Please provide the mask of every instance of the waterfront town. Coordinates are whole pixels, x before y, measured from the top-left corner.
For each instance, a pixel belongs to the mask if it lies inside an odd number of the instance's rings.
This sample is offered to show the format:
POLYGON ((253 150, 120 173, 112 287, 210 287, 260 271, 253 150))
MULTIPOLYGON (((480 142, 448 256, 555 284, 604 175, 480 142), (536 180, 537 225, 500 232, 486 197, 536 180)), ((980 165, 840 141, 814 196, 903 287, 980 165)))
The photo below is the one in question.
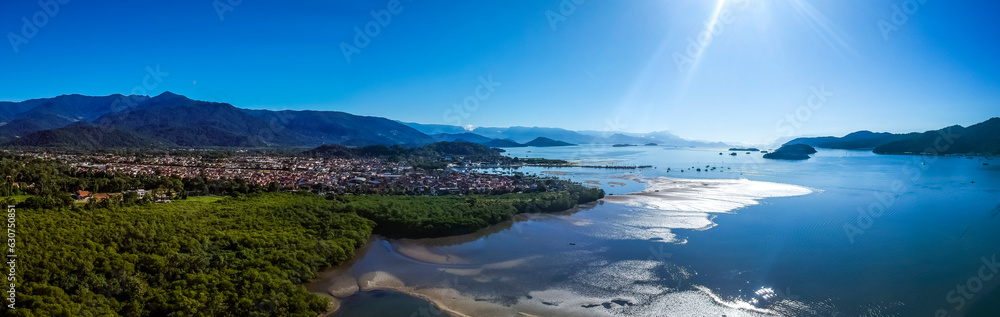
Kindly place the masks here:
MULTIPOLYGON (((55 160, 68 165, 78 172, 106 173, 132 176, 151 175, 167 177, 190 178, 203 177, 208 180, 241 179, 252 185, 265 187, 276 186, 284 190, 309 190, 320 194, 337 193, 359 193, 435 195, 452 194, 496 194, 522 191, 536 187, 538 178, 504 169, 498 162, 476 162, 462 161, 460 157, 445 157, 447 168, 436 170, 426 170, 414 167, 402 162, 393 162, 378 158, 320 158, 268 155, 236 155, 226 158, 204 158, 200 156, 163 156, 143 157, 106 154, 96 155, 37 153, 23 153, 22 156, 55 160), (489 173, 479 172, 485 169, 494 169, 489 173)), ((83 199, 88 196, 79 194, 77 199, 83 199)))

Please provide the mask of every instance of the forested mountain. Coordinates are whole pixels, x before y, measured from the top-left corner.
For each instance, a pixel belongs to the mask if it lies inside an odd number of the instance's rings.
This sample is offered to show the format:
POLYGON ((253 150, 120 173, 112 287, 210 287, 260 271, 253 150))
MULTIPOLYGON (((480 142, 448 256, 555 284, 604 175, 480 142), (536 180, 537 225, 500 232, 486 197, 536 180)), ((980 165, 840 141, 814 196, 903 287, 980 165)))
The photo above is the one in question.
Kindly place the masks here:
POLYGON ((805 144, 815 147, 835 149, 872 149, 878 146, 910 137, 915 134, 876 133, 869 131, 859 131, 840 137, 819 137, 797 138, 785 143, 786 145, 797 144, 805 144))
POLYGON ((24 138, 18 138, 8 143, 8 145, 19 146, 44 147, 68 147, 90 149, 136 147, 155 148, 166 147, 171 144, 164 140, 130 131, 104 127, 100 127, 83 124, 75 124, 63 128, 41 131, 33 133, 24 138))
POLYGON ((442 157, 448 155, 456 155, 476 157, 485 159, 492 158, 501 158, 501 151, 484 145, 466 142, 438 142, 419 147, 391 146, 377 145, 351 148, 341 145, 331 144, 325 145, 303 152, 306 156, 319 157, 339 157, 343 158, 356 157, 378 157, 396 160, 409 157, 442 157))
POLYGON ((333 111, 280 111, 258 110, 242 110, 245 112, 287 132, 296 139, 298 144, 311 145, 332 143, 353 146, 378 145, 420 145, 434 142, 434 139, 414 129, 385 118, 353 115, 348 113, 333 111))
POLYGON ((573 144, 544 137, 539 137, 524 144, 530 146, 543 147, 566 146, 573 146, 576 144, 573 144))
MULTIPOLYGON (((279 111, 242 109, 225 103, 199 101, 168 92, 155 97, 114 95, 97 97, 78 95, 69 95, 18 102, 0 102, 0 144, 40 146, 71 146, 78 144, 88 147, 146 147, 150 146, 183 147, 310 147, 328 143, 350 146, 387 145, 419 146, 441 141, 464 141, 496 147, 516 147, 540 137, 569 144, 654 143, 671 146, 726 146, 722 144, 685 140, 667 132, 640 134, 593 132, 540 127, 477 128, 470 131, 464 127, 444 125, 405 123, 378 117, 358 116, 338 111, 279 111), (100 137, 93 134, 102 131, 110 132, 107 137, 100 137), (80 122, 88 125, 71 127, 80 122), (101 129, 80 128, 85 126, 96 127, 101 129)), ((534 142, 535 145, 546 146, 552 142, 534 142)))
POLYGON ((36 99, 19 102, 0 102, 0 140, 8 140, 18 137, 22 137, 39 131, 64 127, 75 122, 90 121, 109 113, 126 110, 149 98, 144 96, 131 96, 115 95, 96 97, 77 95, 63 95, 52 98, 36 99))
POLYGON ((494 139, 482 144, 487 146, 494 147, 502 148, 507 147, 525 147, 528 145, 521 144, 508 139, 494 139))
POLYGON ((904 134, 882 133, 875 133, 868 131, 860 131, 849 134, 843 137, 825 137, 799 138, 789 141, 784 145, 803 144, 821 148, 844 149, 870 149, 879 154, 909 154, 928 153, 933 154, 1000 153, 1000 118, 994 118, 968 127, 953 126, 921 133, 916 132, 904 134))
POLYGON ((216 146, 239 147, 267 147, 312 146, 331 143, 354 146, 377 145, 420 145, 435 142, 432 138, 414 129, 384 118, 357 116, 341 112, 325 111, 277 111, 240 109, 228 104, 193 100, 167 92, 155 97, 113 95, 104 97, 92 97, 75 95, 13 103, 0 104, 0 115, 13 119, 0 127, 0 138, 5 138, 9 145, 40 146, 129 147, 165 146, 170 147, 203 147, 216 146), (76 123, 89 123, 88 125, 70 126, 76 123), (103 137, 95 134, 109 133, 103 137))
POLYGON ((155 136, 182 147, 213 146, 229 146, 256 147, 274 145, 297 145, 296 138, 285 130, 262 119, 252 116, 229 104, 197 101, 169 93, 165 93, 147 101, 134 110, 108 114, 94 121, 97 126, 126 130, 149 136, 155 136))
POLYGON ((873 151, 879 154, 915 154, 920 153, 943 154, 963 154, 968 153, 991 154, 1000 154, 1000 118, 992 118, 986 121, 966 127, 956 125, 938 130, 910 134, 907 138, 878 146, 873 151))
POLYGON ((482 144, 492 141, 493 139, 479 135, 474 133, 467 132, 465 133, 445 133, 433 134, 429 136, 436 141, 451 141, 462 140, 473 143, 482 144))

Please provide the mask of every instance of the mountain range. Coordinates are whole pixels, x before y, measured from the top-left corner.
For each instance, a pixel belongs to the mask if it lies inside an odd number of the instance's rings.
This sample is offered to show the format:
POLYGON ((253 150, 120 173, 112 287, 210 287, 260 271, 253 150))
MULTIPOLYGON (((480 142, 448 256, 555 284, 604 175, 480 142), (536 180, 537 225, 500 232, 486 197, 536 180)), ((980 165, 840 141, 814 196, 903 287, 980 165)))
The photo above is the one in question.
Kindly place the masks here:
POLYGON ((539 137, 547 138, 575 144, 641 144, 654 143, 665 146, 688 147, 729 147, 723 142, 707 142, 684 139, 666 131, 646 133, 633 133, 609 131, 575 131, 558 128, 534 127, 479 127, 469 130, 463 127, 446 125, 400 122, 399 123, 406 125, 427 134, 441 136, 441 140, 456 139, 460 138, 475 143, 481 143, 477 140, 473 140, 466 135, 472 134, 490 139, 497 139, 520 143, 526 143, 539 137))
POLYGON ((903 134, 883 133, 876 133, 868 131, 859 131, 840 137, 823 137, 799 138, 789 141, 784 145, 803 144, 821 148, 862 150, 871 150, 875 153, 882 154, 965 154, 969 153, 986 154, 1000 154, 1000 118, 991 118, 989 120, 966 127, 957 125, 921 133, 916 132, 903 134))
POLYGON ((13 146, 108 148, 123 147, 313 147, 325 144, 334 144, 347 146, 392 145, 418 146, 443 141, 462 141, 496 147, 543 146, 568 146, 576 144, 649 143, 678 146, 726 146, 722 144, 686 140, 666 132, 633 134, 587 131, 580 132, 557 128, 530 127, 478 128, 470 131, 458 126, 404 123, 379 117, 360 116, 336 111, 280 111, 241 109, 229 104, 195 100, 168 92, 153 97, 130 95, 91 96, 69 95, 16 102, 0 102, 0 144, 13 146))
MULTIPOLYGON (((0 102, 0 145, 13 146, 107 148, 133 147, 314 147, 325 144, 349 146, 390 145, 421 146, 443 141, 462 141, 496 147, 543 146, 570 146, 576 144, 657 144, 661 146, 729 148, 726 144, 687 140, 667 132, 635 133, 604 131, 575 131, 557 128, 535 127, 481 127, 468 130, 464 127, 401 122, 379 117, 361 116, 335 111, 278 111, 242 109, 229 104, 194 100, 168 92, 153 97, 130 95, 91 96, 69 95, 16 102, 0 102)), ((928 132, 900 134, 859 131, 840 137, 796 138, 784 144, 804 144, 821 148, 872 150, 880 154, 932 153, 939 154, 1000 153, 1000 118, 994 118, 968 127, 954 126, 928 132)))
POLYGON ((313 146, 330 143, 354 146, 379 144, 384 145, 412 145, 433 143, 433 139, 419 131, 384 118, 358 116, 342 112, 324 111, 277 111, 240 109, 229 104, 191 100, 185 97, 167 92, 155 97, 113 95, 104 97, 91 97, 74 95, 4 104, 5 125, 0 126, 0 138, 15 146, 73 146, 99 148, 104 147, 194 147, 223 146, 236 147, 313 146), (137 102, 121 102, 129 99, 137 102))

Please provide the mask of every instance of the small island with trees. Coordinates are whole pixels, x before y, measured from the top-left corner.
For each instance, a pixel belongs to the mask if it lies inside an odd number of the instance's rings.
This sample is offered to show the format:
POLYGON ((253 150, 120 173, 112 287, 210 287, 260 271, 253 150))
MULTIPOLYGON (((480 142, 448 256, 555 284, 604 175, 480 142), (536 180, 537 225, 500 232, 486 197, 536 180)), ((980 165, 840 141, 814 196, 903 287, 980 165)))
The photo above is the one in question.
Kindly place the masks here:
POLYGON ((770 153, 765 154, 763 157, 768 159, 789 160, 806 160, 811 157, 808 155, 817 153, 816 149, 808 145, 802 144, 793 144, 789 145, 786 145, 770 153))

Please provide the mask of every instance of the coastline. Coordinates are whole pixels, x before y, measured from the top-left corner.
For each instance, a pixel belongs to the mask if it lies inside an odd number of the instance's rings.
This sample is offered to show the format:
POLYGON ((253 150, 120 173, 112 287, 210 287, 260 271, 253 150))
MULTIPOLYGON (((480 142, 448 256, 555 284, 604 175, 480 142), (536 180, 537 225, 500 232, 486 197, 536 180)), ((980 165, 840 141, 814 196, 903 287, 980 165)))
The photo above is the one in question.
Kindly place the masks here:
MULTIPOLYGON (((456 290, 448 288, 418 288, 407 286, 402 281, 388 273, 379 271, 371 272, 355 277, 348 272, 379 240, 390 241, 388 238, 373 234, 363 247, 356 249, 354 255, 348 260, 338 265, 320 271, 314 279, 304 285, 309 292, 328 298, 331 304, 330 308, 317 317, 329 316, 339 310, 344 299, 360 292, 380 290, 397 292, 425 300, 450 317, 464 317, 479 316, 479 314, 467 314, 454 307, 459 305, 453 302, 461 298, 466 300, 465 306, 486 306, 491 303, 479 302, 474 299, 461 297, 456 290), (353 287, 350 286, 349 280, 353 280, 353 287)), ((473 233, 446 237, 411 239, 392 239, 391 241, 404 244, 403 246, 397 245, 394 251, 411 260, 435 264, 448 264, 451 260, 419 250, 408 248, 414 241, 437 243, 448 245, 467 243, 508 229, 516 222, 535 220, 536 218, 557 215, 567 215, 592 208, 605 202, 601 199, 596 201, 584 204, 559 212, 518 214, 512 219, 480 229, 473 233)), ((501 305, 489 310, 495 313, 499 310, 504 310, 501 305)), ((516 312, 521 316, 535 316, 526 313, 516 312)), ((510 265, 498 263, 494 265, 510 265)))
MULTIPOLYGON (((646 183, 646 189, 631 193, 606 196, 600 200, 557 213, 520 214, 514 219, 481 229, 476 233, 442 238, 391 240, 392 253, 410 260, 435 265, 443 266, 442 271, 454 270, 466 274, 475 274, 475 269, 448 269, 447 265, 464 264, 464 258, 430 252, 426 249, 439 244, 444 245, 462 244, 509 229, 512 223, 532 219, 536 216, 568 214, 600 204, 610 203, 636 207, 704 214, 708 223, 712 213, 728 213, 736 209, 755 204, 766 198, 805 195, 815 191, 801 186, 739 179, 685 179, 658 177, 649 179, 631 178, 626 179, 646 183)), ((543 311, 545 316, 578 316, 581 310, 567 306, 563 308, 548 307, 534 302, 523 302, 513 305, 504 305, 468 297, 449 287, 427 287, 411 286, 387 271, 349 272, 352 266, 372 248, 379 237, 373 236, 366 246, 357 250, 351 259, 338 266, 324 271, 307 285, 310 291, 332 299, 338 299, 337 307, 327 311, 321 317, 336 312, 342 299, 360 292, 379 290, 397 292, 421 299, 429 303, 448 316, 534 316, 520 311, 526 309, 534 313, 543 311)), ((720 305, 727 306, 726 301, 714 297, 703 289, 698 289, 694 294, 683 292, 679 297, 707 296, 720 305)), ((705 230, 713 225, 698 226, 698 228, 676 227, 680 229, 705 230)), ((587 303, 595 299, 580 297, 574 300, 587 303)), ((599 312, 583 312, 587 315, 600 315, 599 312)), ((766 311, 754 311, 754 313, 768 315, 766 311)), ((581 296, 578 294, 566 293, 562 295, 581 296)), ((752 311, 751 307, 739 307, 752 311)))

